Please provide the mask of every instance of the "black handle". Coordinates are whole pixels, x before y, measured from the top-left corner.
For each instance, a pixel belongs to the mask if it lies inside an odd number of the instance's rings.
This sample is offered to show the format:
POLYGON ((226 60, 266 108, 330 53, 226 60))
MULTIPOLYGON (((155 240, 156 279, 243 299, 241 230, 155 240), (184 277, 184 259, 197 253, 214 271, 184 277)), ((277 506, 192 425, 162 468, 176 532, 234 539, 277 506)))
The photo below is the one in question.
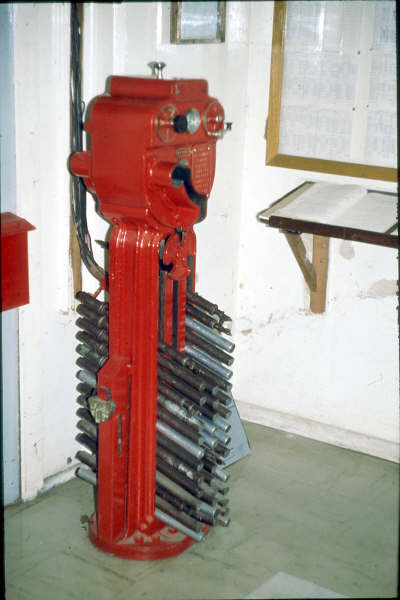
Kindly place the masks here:
POLYGON ((185 133, 187 130, 188 124, 187 117, 184 115, 177 115, 174 119, 174 130, 178 133, 185 133))
POLYGON ((174 168, 172 175, 172 179, 182 181, 185 187, 185 190, 190 200, 197 205, 200 209, 200 214, 199 219, 195 222, 200 222, 205 219, 207 212, 207 196, 196 192, 193 186, 191 176, 191 171, 189 167, 179 165, 174 168))

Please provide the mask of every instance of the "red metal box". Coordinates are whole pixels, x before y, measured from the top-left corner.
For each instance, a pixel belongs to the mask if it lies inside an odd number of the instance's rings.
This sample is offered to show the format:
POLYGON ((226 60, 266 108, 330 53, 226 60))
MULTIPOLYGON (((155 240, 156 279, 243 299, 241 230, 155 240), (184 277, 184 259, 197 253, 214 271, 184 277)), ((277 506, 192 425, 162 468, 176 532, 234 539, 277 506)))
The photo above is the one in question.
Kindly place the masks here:
POLYGON ((35 229, 29 222, 9 212, 1 213, 1 311, 5 311, 29 303, 28 249, 27 236, 28 231, 35 229))

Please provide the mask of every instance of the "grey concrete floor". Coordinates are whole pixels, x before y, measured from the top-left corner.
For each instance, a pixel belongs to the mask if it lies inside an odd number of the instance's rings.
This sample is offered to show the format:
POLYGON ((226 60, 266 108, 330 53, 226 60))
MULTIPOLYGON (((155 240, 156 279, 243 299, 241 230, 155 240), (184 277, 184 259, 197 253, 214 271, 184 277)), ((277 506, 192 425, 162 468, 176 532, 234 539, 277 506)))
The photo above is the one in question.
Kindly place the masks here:
POLYGON ((54 489, 33 502, 9 507, 5 511, 6 578, 7 600, 89 600, 158 599, 162 600, 301 597, 334 597, 334 593, 349 597, 388 598, 397 596, 398 530, 398 465, 376 458, 249 423, 245 423, 253 454, 231 466, 230 490, 232 521, 228 528, 217 527, 201 544, 196 544, 180 556, 159 561, 138 562, 121 559, 103 553, 89 543, 85 518, 93 510, 92 489, 88 484, 76 479, 54 489), (271 591, 270 580, 282 586, 282 590, 271 591), (285 582, 290 580, 295 589, 289 592, 285 582), (304 591, 314 585, 315 594, 304 591))

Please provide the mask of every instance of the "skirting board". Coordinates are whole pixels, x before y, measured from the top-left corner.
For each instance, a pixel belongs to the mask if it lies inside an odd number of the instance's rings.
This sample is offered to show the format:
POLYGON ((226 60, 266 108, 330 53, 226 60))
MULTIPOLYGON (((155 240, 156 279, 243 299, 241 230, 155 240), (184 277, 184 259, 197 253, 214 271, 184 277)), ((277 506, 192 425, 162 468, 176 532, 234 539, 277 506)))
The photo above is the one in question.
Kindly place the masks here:
POLYGON ((72 464, 68 467, 62 471, 48 477, 44 479, 43 485, 39 493, 41 494, 45 493, 49 491, 53 488, 57 486, 67 482, 75 477, 75 472, 77 468, 81 463, 76 462, 72 464))
POLYGON ((351 450, 371 455, 394 462, 400 462, 400 448, 398 443, 372 437, 361 433, 355 432, 297 416, 236 400, 236 403, 241 419, 308 438, 345 448, 351 450))

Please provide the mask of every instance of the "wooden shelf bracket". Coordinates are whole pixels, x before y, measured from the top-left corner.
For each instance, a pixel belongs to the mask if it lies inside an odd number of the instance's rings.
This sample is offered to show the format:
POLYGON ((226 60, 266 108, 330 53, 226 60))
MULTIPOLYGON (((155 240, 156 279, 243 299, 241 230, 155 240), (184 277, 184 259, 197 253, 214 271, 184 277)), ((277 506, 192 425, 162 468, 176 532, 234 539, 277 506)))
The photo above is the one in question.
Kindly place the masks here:
POLYGON ((329 237, 313 235, 313 247, 312 264, 308 259, 306 255, 306 250, 300 233, 298 233, 281 230, 284 234, 299 266, 310 291, 310 308, 311 312, 319 314, 325 312, 326 302, 326 293, 329 258, 329 237))
POLYGON ((310 312, 315 313, 324 313, 326 306, 326 296, 329 260, 329 246, 331 238, 366 243, 391 248, 398 248, 399 239, 398 232, 398 195, 390 192, 383 192, 350 186, 356 204, 345 195, 350 191, 346 186, 306 181, 257 214, 257 220, 267 226, 277 229, 284 234, 304 277, 310 292, 310 312), (301 237, 304 233, 313 235, 312 260, 307 259, 305 246, 301 237), (371 216, 366 221, 366 215, 371 216))

